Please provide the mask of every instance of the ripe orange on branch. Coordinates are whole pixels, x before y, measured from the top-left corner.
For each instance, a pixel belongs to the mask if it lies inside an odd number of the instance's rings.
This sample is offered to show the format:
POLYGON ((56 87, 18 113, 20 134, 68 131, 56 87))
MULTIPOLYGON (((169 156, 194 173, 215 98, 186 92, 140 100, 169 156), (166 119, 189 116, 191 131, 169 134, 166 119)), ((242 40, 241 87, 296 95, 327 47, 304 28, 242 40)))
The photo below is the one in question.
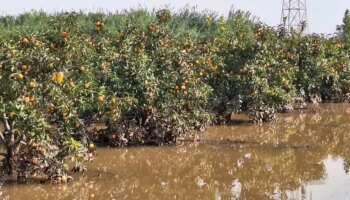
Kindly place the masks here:
POLYGON ((63 82, 64 78, 64 73, 62 72, 58 72, 56 73, 55 74, 55 79, 57 84, 61 84, 63 82))
POLYGON ((23 74, 19 73, 17 75, 17 79, 22 80, 24 78, 23 74))
POLYGON ((55 107, 53 103, 49 103, 48 107, 49 107, 50 110, 54 110, 55 107))
POLYGON ((31 81, 31 82, 28 83, 28 87, 31 89, 35 88, 36 87, 36 83, 31 81))
POLYGON ((25 45, 29 44, 29 39, 27 38, 23 38, 21 41, 22 44, 25 45))
POLYGON ((63 38, 67 38, 68 37, 68 33, 64 31, 65 32, 61 32, 61 37, 63 38))
POLYGON ((25 103, 29 103, 30 101, 30 97, 29 96, 25 96, 23 100, 24 100, 25 103))
POLYGON ((84 86, 85 89, 89 89, 90 87, 90 83, 85 83, 84 86))
POLYGON ((212 72, 216 72, 217 70, 217 66, 212 66, 211 69, 212 72))
POLYGON ((30 69, 30 66, 26 65, 22 65, 21 68, 22 70, 26 71, 30 69))
POLYGON ((104 96, 103 95, 99 95, 98 97, 98 101, 101 102, 105 101, 104 100, 104 96))
POLYGON ((114 96, 111 100, 111 104, 115 104, 116 102, 116 98, 114 96))
POLYGON ((154 25, 150 25, 146 28, 148 28, 148 30, 152 32, 153 31, 157 30, 158 28, 158 27, 154 25))
POLYGON ((80 72, 82 73, 86 71, 86 68, 83 66, 82 65, 79 69, 80 72))

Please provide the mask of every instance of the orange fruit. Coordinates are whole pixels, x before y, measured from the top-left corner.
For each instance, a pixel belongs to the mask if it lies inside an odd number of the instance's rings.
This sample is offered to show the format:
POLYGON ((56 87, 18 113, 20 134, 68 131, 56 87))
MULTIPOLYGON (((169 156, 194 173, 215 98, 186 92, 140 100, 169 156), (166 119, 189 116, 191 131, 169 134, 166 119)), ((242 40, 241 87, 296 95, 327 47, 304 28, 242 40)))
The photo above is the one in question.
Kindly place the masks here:
POLYGON ((35 101, 35 97, 34 96, 30 96, 29 99, 30 103, 31 102, 35 101))
POLYGON ((149 31, 155 31, 157 29, 156 26, 152 25, 149 25, 148 28, 149 31))
POLYGON ((115 104, 116 102, 116 98, 114 96, 111 100, 111 104, 115 104))
POLYGON ((61 35, 62 38, 67 38, 68 37, 68 33, 66 32, 62 32, 61 35))
POLYGON ((38 42, 37 41, 34 45, 36 46, 34 47, 40 48, 41 46, 42 45, 38 42))
POLYGON ((80 123, 76 123, 75 128, 77 128, 77 129, 81 127, 81 124, 80 123))
POLYGON ((98 97, 98 101, 101 102, 105 101, 104 100, 104 96, 103 95, 99 95, 98 97))
POLYGON ((30 68, 26 65, 22 65, 21 68, 23 68, 21 69, 25 71, 29 69, 30 68))
POLYGON ((21 42, 21 43, 25 45, 28 44, 29 44, 29 39, 27 38, 23 38, 21 42))
POLYGON ((27 96, 24 97, 24 102, 27 103, 31 102, 30 101, 30 98, 27 96))
POLYGON ((56 78, 55 76, 56 80, 56 83, 61 84, 63 81, 64 77, 64 73, 63 72, 59 72, 57 73, 56 74, 56 78))
POLYGON ((86 89, 90 88, 90 83, 85 83, 84 86, 85 90, 86 89))
POLYGON ((33 159, 31 160, 32 164, 35 164, 35 166, 38 162, 39 161, 35 158, 31 158, 33 159))
POLYGON ((24 77, 21 73, 18 73, 17 76, 18 79, 22 80, 24 77))
POLYGON ((29 82, 28 86, 31 90, 32 89, 36 87, 36 83, 34 82, 29 82))
POLYGON ((82 65, 79 69, 80 72, 82 73, 86 71, 85 67, 83 66, 82 65))
POLYGON ((176 114, 172 115, 172 120, 175 121, 177 120, 177 116, 175 115, 176 114))
POLYGON ((49 103, 48 107, 49 107, 50 110, 54 110, 54 106, 55 107, 53 103, 49 103))

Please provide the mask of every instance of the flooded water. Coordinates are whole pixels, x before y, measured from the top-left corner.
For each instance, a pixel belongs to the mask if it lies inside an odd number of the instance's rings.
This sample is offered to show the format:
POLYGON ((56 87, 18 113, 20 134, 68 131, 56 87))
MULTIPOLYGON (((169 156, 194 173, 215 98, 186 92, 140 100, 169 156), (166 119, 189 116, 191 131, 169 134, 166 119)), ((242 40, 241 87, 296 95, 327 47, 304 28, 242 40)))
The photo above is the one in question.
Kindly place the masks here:
POLYGON ((15 199, 162 199, 295 199, 338 199, 350 199, 350 177, 349 173, 350 161, 350 104, 329 104, 311 108, 303 112, 284 114, 280 114, 277 122, 273 124, 255 125, 242 122, 229 126, 211 127, 203 136, 203 142, 184 144, 180 146, 162 147, 147 147, 116 149, 103 148, 98 150, 98 155, 94 162, 88 164, 88 172, 74 177, 74 182, 64 185, 3 185, 0 190, 0 198, 15 199))

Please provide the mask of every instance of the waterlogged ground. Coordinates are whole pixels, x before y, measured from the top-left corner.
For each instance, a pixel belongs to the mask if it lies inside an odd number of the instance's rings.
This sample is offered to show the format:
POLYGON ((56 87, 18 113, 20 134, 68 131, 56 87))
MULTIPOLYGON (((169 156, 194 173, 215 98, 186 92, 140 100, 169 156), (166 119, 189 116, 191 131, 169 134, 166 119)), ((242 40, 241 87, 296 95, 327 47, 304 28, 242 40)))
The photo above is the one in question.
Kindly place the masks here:
POLYGON ((198 143, 190 143, 174 147, 151 147, 116 149, 98 149, 99 154, 93 163, 89 164, 88 173, 75 177, 75 181, 67 185, 3 185, 0 190, 0 199, 123 199, 260 199, 346 199, 350 199, 350 177, 348 172, 350 165, 350 104, 328 104, 315 107, 311 107, 307 111, 289 114, 281 114, 276 124, 253 125, 244 122, 244 118, 237 116, 238 121, 235 125, 211 128, 208 132, 204 134, 205 140, 198 143))

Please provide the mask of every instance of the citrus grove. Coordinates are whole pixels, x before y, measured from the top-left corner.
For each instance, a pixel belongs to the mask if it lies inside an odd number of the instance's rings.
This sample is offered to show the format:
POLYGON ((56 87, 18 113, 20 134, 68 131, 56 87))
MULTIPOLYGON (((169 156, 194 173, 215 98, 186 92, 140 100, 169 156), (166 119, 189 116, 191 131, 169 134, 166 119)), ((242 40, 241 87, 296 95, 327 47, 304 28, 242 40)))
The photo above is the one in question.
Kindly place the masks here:
POLYGON ((350 97, 350 65, 349 56, 350 20, 349 11, 345 14, 343 23, 332 38, 316 34, 304 35, 297 31, 287 33, 282 26, 276 28, 268 27, 243 11, 231 11, 226 19, 209 12, 200 13, 190 9, 184 9, 175 13, 165 10, 150 12, 143 10, 132 10, 114 14, 92 13, 60 13, 51 15, 41 12, 26 13, 17 17, 5 16, 0 18, 0 139, 3 149, 2 176, 19 181, 35 180, 61 182, 69 180, 68 172, 73 168, 74 173, 86 170, 83 163, 94 159, 95 143, 117 146, 134 145, 158 145, 175 143, 192 130, 204 130, 208 125, 228 123, 233 113, 244 112, 250 116, 251 121, 259 123, 273 121, 277 112, 287 112, 303 107, 305 102, 333 102, 348 101, 350 97))

